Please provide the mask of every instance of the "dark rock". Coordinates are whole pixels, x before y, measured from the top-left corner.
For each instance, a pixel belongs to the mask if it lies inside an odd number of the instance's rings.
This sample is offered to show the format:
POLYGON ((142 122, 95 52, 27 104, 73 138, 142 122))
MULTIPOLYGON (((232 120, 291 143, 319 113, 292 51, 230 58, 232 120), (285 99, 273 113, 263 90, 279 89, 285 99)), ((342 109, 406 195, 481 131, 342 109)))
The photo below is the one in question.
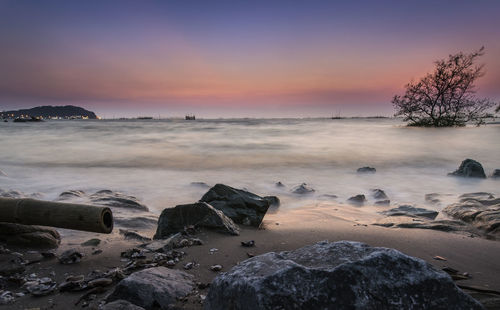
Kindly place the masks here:
POLYGON ((83 254, 75 249, 69 249, 61 253, 61 254, 58 259, 61 264, 71 264, 78 263, 80 262, 82 257, 83 257, 83 254))
POLYGON ((266 196, 262 198, 266 200, 267 200, 270 206, 274 206, 276 207, 280 205, 280 199, 276 196, 266 196))
POLYGON ((102 308, 102 310, 145 310, 143 307, 137 306, 133 304, 128 301, 119 299, 121 300, 116 300, 112 302, 105 304, 102 308))
POLYGON ((348 203, 356 205, 363 205, 366 200, 366 199, 365 195, 359 194, 349 198, 347 201, 348 203))
POLYGON ((132 231, 124 230, 120 229, 119 232, 119 233, 125 237, 125 239, 131 239, 140 241, 144 242, 149 241, 151 241, 151 238, 147 237, 145 237, 137 233, 132 231))
POLYGON ((448 174, 450 175, 464 177, 485 178, 486 178, 483 167, 480 163, 474 160, 470 159, 465 159, 461 164, 457 170, 448 174))
POLYGON ((382 226, 382 227, 403 228, 409 228, 428 229, 441 231, 446 232, 469 232, 473 233, 475 231, 462 221, 450 220, 439 220, 435 221, 429 220, 425 218, 418 218, 406 216, 391 216, 386 218, 380 219, 371 225, 382 226))
POLYGON ((134 196, 126 195, 122 193, 109 190, 101 190, 91 195, 90 199, 92 203, 107 206, 121 208, 134 209, 136 210, 149 211, 148 207, 140 203, 138 199, 134 196))
POLYGON ((291 191, 292 193, 302 195, 311 194, 315 192, 316 191, 305 183, 303 183, 291 189, 291 191))
POLYGON ((442 201, 438 198, 441 196, 439 193, 432 193, 428 194, 425 194, 425 201, 433 204, 437 204, 441 202, 442 201))
POLYGON ((390 205, 390 200, 386 199, 388 200, 383 200, 377 201, 376 200, 375 205, 386 206, 390 205))
POLYGON ((399 216, 418 217, 422 217, 430 219, 435 219, 437 216, 439 212, 422 208, 417 208, 410 205, 400 205, 399 207, 395 208, 385 211, 379 212, 387 216, 399 216))
POLYGON ((114 291, 105 299, 109 302, 117 300, 126 300, 131 302, 146 309, 172 309, 173 305, 177 302, 177 299, 182 298, 189 294, 195 286, 193 280, 193 276, 182 271, 170 269, 163 267, 155 267, 136 272, 119 282, 114 291))
POLYGON ((44 296, 56 292, 58 287, 56 282, 50 278, 46 277, 43 278, 29 279, 28 280, 28 281, 23 284, 23 286, 31 295, 36 296, 44 296))
POLYGON ((376 169, 372 167, 364 166, 366 167, 362 167, 357 169, 357 173, 375 173, 376 171, 376 169))
POLYGON ((164 239, 175 233, 183 231, 185 226, 193 225, 195 226, 202 227, 233 235, 239 235, 239 229, 230 218, 229 218, 221 211, 204 202, 201 202, 193 204, 179 205, 173 208, 168 208, 163 210, 158 221, 158 225, 154 239, 164 239))
POLYGON ((23 198, 27 196, 23 193, 19 191, 13 190, 9 190, 7 191, 0 189, 0 197, 9 198, 23 198))
POLYGON ((456 309, 483 309, 479 303, 463 292, 456 286, 448 274, 437 270, 423 260, 408 256, 394 249, 370 247, 363 243, 343 241, 332 243, 325 241, 293 251, 277 253, 272 252, 248 259, 240 263, 227 272, 220 274, 213 280, 205 302, 204 310, 219 309, 396 309, 448 309, 451 304, 456 309))
POLYGON ((371 190, 373 198, 379 200, 387 200, 388 198, 388 197, 384 191, 380 189, 373 189, 371 190))
POLYGON ((324 194, 320 196, 321 198, 334 199, 338 198, 338 196, 333 194, 324 194))
POLYGON ((459 197, 461 201, 464 201, 468 199, 482 200, 487 199, 494 199, 494 195, 490 193, 484 192, 475 192, 473 193, 468 193, 460 195, 459 197))
POLYGON ((94 239, 90 239, 82 243, 81 242, 81 246, 90 246, 94 247, 98 246, 101 242, 101 240, 97 238, 92 238, 94 239))
POLYGON ((24 272, 25 268, 23 265, 24 261, 20 256, 10 253, 3 253, 5 254, 0 254, 0 276, 11 276, 15 274, 24 272))
POLYGON ((25 225, 10 223, 0 223, 0 241, 17 246, 36 248, 58 248, 61 239, 59 234, 55 229, 51 228, 32 225, 25 225))
POLYGON ((285 185, 280 181, 276 182, 275 185, 277 187, 281 187, 279 188, 284 187, 285 187, 285 185))
POLYGON ((241 244, 244 247, 254 247, 255 245, 255 241, 253 240, 249 240, 251 241, 245 241, 247 242, 242 241, 241 244))
POLYGON ((492 174, 491 177, 494 178, 500 178, 500 169, 495 169, 492 174))
POLYGON ((202 197, 200 201, 208 203, 216 209, 220 210, 228 217, 238 224, 250 225, 257 227, 261 224, 262 220, 266 213, 270 205, 269 201, 264 198, 247 191, 236 189, 226 185, 220 184, 216 184, 202 197))
POLYGON ((459 203, 451 204, 442 211, 454 218, 471 224, 476 228, 485 232, 490 235, 500 237, 500 199, 480 199, 466 198, 459 203))

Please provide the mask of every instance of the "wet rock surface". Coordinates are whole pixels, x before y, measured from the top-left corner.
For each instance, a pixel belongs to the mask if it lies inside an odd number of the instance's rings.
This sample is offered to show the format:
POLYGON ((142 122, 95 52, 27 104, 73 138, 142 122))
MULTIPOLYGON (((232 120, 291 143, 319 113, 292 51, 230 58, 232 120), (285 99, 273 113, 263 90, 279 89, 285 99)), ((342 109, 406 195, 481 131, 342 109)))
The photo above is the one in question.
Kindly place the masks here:
POLYGON ((304 195, 311 194, 315 192, 315 190, 311 187, 305 183, 303 183, 291 189, 291 191, 293 194, 304 195))
POLYGON ((473 194, 462 195, 460 202, 452 204, 446 207, 443 212, 456 219, 461 220, 470 224, 476 228, 484 232, 488 235, 496 238, 500 237, 500 198, 494 198, 490 193, 471 193, 473 194))
POLYGON ((345 241, 330 243, 325 241, 293 251, 277 253, 272 252, 245 260, 227 272, 217 276, 212 283, 205 301, 205 309, 362 309, 447 309, 451 304, 457 309, 483 309, 479 303, 457 288, 448 274, 436 270, 423 260, 408 256, 393 249, 370 247, 366 244, 345 241))
POLYGON ((0 222, 0 241, 8 244, 25 247, 40 248, 56 248, 59 246, 61 238, 56 229, 32 225, 25 225, 10 223, 6 223, 0 222))
POLYGON ((371 167, 367 166, 363 167, 357 169, 357 173, 362 173, 360 174, 365 173, 376 173, 376 168, 371 167))
POLYGON ((500 169, 495 169, 491 175, 492 178, 500 178, 500 169))
POLYGON ((119 300, 125 300, 146 309, 171 309, 178 299, 188 295, 194 289, 195 285, 193 281, 193 276, 182 271, 169 269, 164 267, 156 267, 139 271, 132 274, 118 283, 114 290, 107 299, 108 302, 119 300))
POLYGON ((465 159, 460 165, 458 169, 455 171, 448 174, 450 175, 463 177, 478 178, 486 178, 486 176, 483 168, 481 164, 478 162, 472 159, 465 159))
POLYGON ((10 276, 15 274, 24 272, 25 268, 23 264, 24 260, 18 255, 11 253, 0 253, 0 276, 10 276))
POLYGON ((128 301, 124 300, 118 300, 105 304, 102 308, 102 310, 144 310, 144 308, 133 304, 128 301))
POLYGON ((420 217, 427 218, 432 220, 436 218, 439 212, 422 208, 418 208, 410 205, 400 205, 399 207, 384 211, 380 212, 382 214, 388 216, 401 216, 416 217, 420 217))
POLYGON ((239 235, 239 229, 230 218, 225 215, 222 211, 216 209, 207 203, 200 202, 192 204, 180 205, 173 208, 168 208, 163 210, 158 221, 158 225, 154 239, 163 239, 167 238, 173 234, 183 231, 186 226, 190 226, 201 227, 214 230, 220 232, 235 235, 239 235))
POLYGON ((257 227, 261 224, 262 220, 270 206, 270 201, 264 198, 244 190, 236 189, 226 185, 220 184, 216 184, 201 198, 200 202, 205 202, 217 209, 220 210, 228 217, 238 224, 249 225, 257 227))
POLYGON ((349 204, 356 205, 362 205, 366 202, 366 198, 365 195, 361 194, 359 194, 354 196, 353 196, 347 199, 347 201, 349 204))
POLYGON ((400 228, 411 228, 428 229, 441 231, 446 232, 461 232, 476 233, 476 230, 471 227, 462 221, 456 220, 432 220, 424 218, 418 218, 406 216, 391 216, 376 221, 373 225, 385 227, 400 228))
POLYGON ((148 207, 142 204, 136 197, 124 194, 119 192, 115 192, 110 190, 102 190, 93 194, 89 197, 92 203, 106 206, 122 208, 132 209, 144 211, 149 211, 148 207))

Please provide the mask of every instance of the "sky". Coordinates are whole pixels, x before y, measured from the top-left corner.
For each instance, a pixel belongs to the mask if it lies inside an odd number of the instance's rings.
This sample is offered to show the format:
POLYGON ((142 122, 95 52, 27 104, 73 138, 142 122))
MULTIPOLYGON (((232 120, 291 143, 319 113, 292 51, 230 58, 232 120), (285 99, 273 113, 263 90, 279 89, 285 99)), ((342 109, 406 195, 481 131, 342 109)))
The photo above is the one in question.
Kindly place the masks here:
POLYGON ((294 117, 392 115, 391 97, 402 92, 406 82, 418 79, 433 69, 434 61, 460 51, 471 52, 485 45, 486 53, 480 61, 485 64, 486 74, 477 84, 480 95, 500 102, 500 1, 423 0, 419 1, 237 1, 127 1, 102 1, 0 0, 0 111, 44 105, 78 105, 92 110, 102 117, 148 116, 177 117, 190 112, 202 117, 294 117))

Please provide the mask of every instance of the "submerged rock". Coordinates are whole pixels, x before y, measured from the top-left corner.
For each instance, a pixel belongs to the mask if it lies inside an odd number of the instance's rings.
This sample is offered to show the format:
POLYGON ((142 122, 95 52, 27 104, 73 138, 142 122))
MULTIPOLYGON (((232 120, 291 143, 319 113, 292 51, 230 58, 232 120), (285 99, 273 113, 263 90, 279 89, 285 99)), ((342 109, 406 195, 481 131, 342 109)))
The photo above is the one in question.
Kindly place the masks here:
POLYGON ((478 162, 472 159, 465 159, 461 164, 457 170, 448 174, 450 175, 464 177, 482 178, 486 178, 482 165, 478 162))
POLYGON ((266 200, 267 200, 270 206, 274 206, 276 207, 280 205, 280 199, 276 196, 266 196, 262 198, 266 200))
POLYGON ((210 186, 204 182, 191 182, 190 185, 195 187, 206 188, 210 188, 210 186))
POLYGON ((142 204, 136 197, 124 194, 119 192, 115 192, 110 190, 101 190, 91 195, 90 199, 92 203, 102 205, 113 207, 124 208, 146 211, 149 211, 148 207, 142 204))
POLYGON ((195 285, 193 281, 193 276, 182 271, 170 269, 163 267, 155 267, 136 272, 119 282, 113 292, 105 299, 109 302, 117 300, 125 300, 146 309, 172 309, 178 298, 182 298, 191 293, 195 285))
POLYGON ((306 184, 307 183, 303 183, 291 189, 291 191, 292 193, 301 195, 310 194, 314 193, 316 191, 311 187, 306 184))
POLYGON ((168 208, 163 210, 158 221, 158 225, 154 239, 164 239, 176 233, 183 231, 184 227, 192 225, 215 230, 223 233, 227 233, 233 235, 239 235, 239 229, 230 218, 229 218, 221 211, 204 202, 200 202, 192 204, 180 205, 173 208, 168 208))
POLYGON ((500 169, 495 169, 492 174, 491 177, 494 178, 500 178, 500 169))
POLYGON ((380 206, 386 206, 390 205, 390 200, 386 199, 388 200, 380 200, 375 202, 374 204, 380 206))
POLYGON ((366 167, 362 167, 357 169, 357 173, 374 173, 376 172, 376 168, 365 166, 366 167))
POLYGON ((219 275, 213 280, 205 302, 205 309, 387 309, 448 309, 451 304, 456 309, 482 309, 481 305, 457 287, 448 274, 437 270, 423 260, 408 256, 394 249, 371 247, 363 243, 343 241, 331 243, 325 241, 288 252, 268 253, 245 260, 227 272, 219 275))
POLYGON ((473 233, 476 231, 468 225, 462 221, 454 220, 431 220, 424 218, 418 218, 406 216, 392 216, 377 220, 373 225, 385 227, 400 228, 409 228, 428 229, 441 231, 446 232, 469 232, 473 233))
POLYGON ((228 217, 238 224, 250 225, 256 227, 260 226, 261 222, 267 211, 270 205, 270 202, 264 198, 244 190, 236 189, 226 185, 220 184, 215 184, 199 201, 208 203, 216 209, 220 210, 228 217))
POLYGON ((9 244, 26 247, 39 248, 57 248, 61 240, 59 233, 55 229, 33 225, 26 225, 0 222, 0 241, 9 244))
POLYGON ((81 246, 89 246, 94 247, 98 246, 101 242, 101 240, 97 238, 93 238, 91 239, 90 239, 82 243, 81 242, 81 246))
POLYGON ((23 264, 24 260, 19 256, 12 253, 3 253, 1 254, 0 255, 0 276, 11 276, 15 274, 24 272, 25 268, 23 264))
POLYGON ((157 218, 150 216, 140 216, 138 217, 116 217, 114 218, 114 222, 115 226, 120 227, 135 229, 146 229, 156 227, 156 226, 158 222, 157 218))
POLYGON ((468 198, 463 198, 460 202, 449 205, 442 211, 444 212, 452 217, 471 224, 476 228, 485 232, 490 235, 498 237, 500 236, 500 198, 481 199, 475 198, 468 198))
POLYGON ((359 194, 354 196, 353 196, 348 199, 347 202, 351 204, 358 205, 363 205, 366 200, 366 199, 365 195, 359 194))
POLYGON ((4 190, 0 189, 0 197, 9 198, 23 198, 27 196, 23 193, 19 191, 13 190, 4 190))
POLYGON ((77 198, 81 198, 85 197, 86 193, 84 191, 78 190, 67 190, 69 191, 65 191, 59 195, 58 200, 64 200, 77 198))
POLYGON ((373 198, 379 200, 388 200, 388 197, 384 191, 380 189, 373 189, 371 190, 373 198))
POLYGON ((402 206, 385 211, 379 212, 382 214, 388 216, 399 216, 418 217, 422 217, 430 219, 435 219, 439 213, 437 211, 414 207, 410 205, 400 205, 402 206))

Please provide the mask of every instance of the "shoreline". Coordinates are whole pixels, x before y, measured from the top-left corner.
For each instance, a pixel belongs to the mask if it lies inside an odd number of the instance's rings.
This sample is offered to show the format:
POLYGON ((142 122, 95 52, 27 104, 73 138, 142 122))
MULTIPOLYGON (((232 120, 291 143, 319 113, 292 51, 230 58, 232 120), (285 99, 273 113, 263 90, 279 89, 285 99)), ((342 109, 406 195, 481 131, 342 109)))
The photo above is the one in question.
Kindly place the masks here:
MULTIPOLYGON (((462 234, 412 228, 388 228, 365 224, 367 218, 363 218, 364 208, 329 203, 327 204, 308 205, 292 210, 273 210, 264 217, 262 229, 251 228, 240 226, 241 232, 239 236, 231 236, 204 230, 194 236, 204 241, 202 245, 177 249, 186 252, 186 256, 173 268, 185 271, 195 276, 195 280, 205 285, 211 282, 218 273, 210 270, 210 266, 217 264, 223 265, 222 272, 228 271, 231 267, 248 258, 247 252, 256 255, 266 253, 292 250, 324 240, 333 241, 349 240, 362 242, 372 246, 393 248, 411 256, 423 259, 437 268, 450 267, 470 275, 470 279, 458 281, 457 284, 478 287, 489 290, 500 291, 500 280, 497 275, 500 274, 500 242, 472 237, 462 234), (254 240, 256 245, 250 248, 242 247, 240 242, 254 240), (184 270, 183 265, 189 262, 194 262, 194 269, 184 270), (444 257, 446 261, 432 259, 437 256, 444 257), (210 249, 219 249, 211 253, 210 249)), ((62 233, 62 241, 57 251, 57 255, 70 248, 76 248, 83 251, 85 255, 80 263, 69 265, 59 264, 56 259, 47 260, 27 266, 27 274, 36 272, 39 277, 48 276, 54 270, 56 283, 61 283, 69 275, 85 275, 97 269, 103 271, 122 266, 127 263, 119 256, 122 251, 139 246, 142 242, 134 240, 127 240, 115 230, 111 235, 68 231, 62 233), (98 238, 103 241, 96 248, 104 250, 101 254, 91 255, 93 247, 81 247, 80 243, 92 238, 98 238)), ((48 296, 38 297, 25 296, 17 299, 15 303, 0 307, 12 309, 22 309, 35 307, 55 309, 75 308, 74 304, 86 291, 57 293, 48 296)), ((208 288, 203 288, 179 302, 178 306, 184 309, 202 309, 200 294, 206 296, 208 288)), ((103 298, 113 290, 115 283, 88 303, 87 309, 94 309, 103 298)), ((149 237, 153 236, 154 230, 138 230, 140 234, 149 237)))

